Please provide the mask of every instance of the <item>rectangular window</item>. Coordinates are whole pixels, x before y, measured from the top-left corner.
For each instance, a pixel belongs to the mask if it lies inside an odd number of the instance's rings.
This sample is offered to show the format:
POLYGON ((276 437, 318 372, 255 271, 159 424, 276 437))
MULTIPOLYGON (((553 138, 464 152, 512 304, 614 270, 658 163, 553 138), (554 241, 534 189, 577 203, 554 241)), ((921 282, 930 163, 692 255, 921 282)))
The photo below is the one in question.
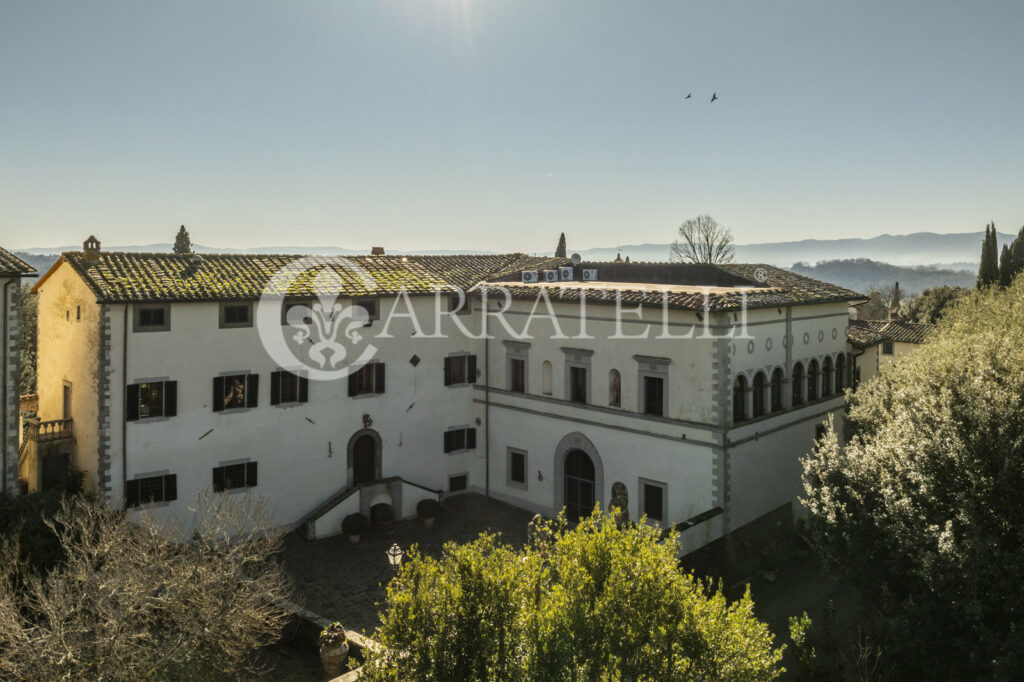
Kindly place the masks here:
POLYGON ((460 385, 472 383, 476 383, 477 368, 475 355, 459 355, 446 357, 444 363, 444 380, 445 386, 460 385))
POLYGON ((380 362, 372 362, 364 365, 349 375, 349 396, 380 394, 385 393, 385 364, 380 362))
POLYGON ((127 486, 125 491, 126 507, 133 507, 146 504, 173 501, 177 499, 176 482, 176 475, 171 474, 142 478, 126 481, 127 486))
POLYGON ((142 419, 176 416, 176 392, 177 381, 155 381, 128 385, 127 391, 126 420, 135 421, 142 419))
POLYGON ((525 451, 509 448, 508 453, 508 484, 513 487, 527 488, 527 454, 525 451))
POLYGON ((234 464, 217 467, 213 469, 213 492, 221 492, 225 490, 253 487, 257 486, 257 462, 243 462, 234 464))
POLYGON ((133 307, 133 332, 170 331, 170 304, 161 304, 159 305, 137 305, 133 307))
POLYGON ((509 390, 513 392, 522 393, 526 393, 526 360, 522 358, 509 358, 509 390))
POLYGON ((894 351, 893 350, 893 341, 882 341, 882 354, 887 355, 892 355, 894 351))
POLYGON ((361 307, 366 310, 368 318, 365 324, 368 327, 372 325, 372 321, 379 319, 379 300, 375 298, 370 298, 368 299, 359 299, 353 301, 353 305, 356 306, 361 307))
POLYGON ((460 315, 466 315, 472 313, 472 304, 470 299, 464 296, 460 304, 460 297, 458 294, 454 294, 448 297, 448 312, 460 315))
POLYGON ((648 481, 641 479, 641 514, 646 515, 647 519, 651 521, 655 521, 662 525, 667 520, 666 504, 666 492, 667 486, 663 483, 648 481))
POLYGON ((280 370, 271 373, 271 405, 302 403, 308 402, 308 378, 286 371, 280 370))
POLYGON ((468 481, 468 476, 464 474, 449 477, 449 492, 455 492, 464 491, 467 489, 468 481))
POLYGON ((587 369, 583 367, 572 366, 569 368, 570 390, 570 394, 569 399, 574 402, 583 403, 587 403, 587 369))
POLYGON ((660 377, 648 376, 643 376, 643 413, 655 416, 664 416, 664 379, 660 377))
POLYGON ((444 434, 444 452, 448 453, 466 450, 471 450, 476 448, 476 428, 461 427, 447 430, 444 434))
POLYGON ((258 407, 258 374, 234 374, 213 378, 213 391, 212 404, 214 412, 258 407))
POLYGON ((220 303, 219 324, 220 328, 243 328, 252 326, 252 302, 244 302, 242 303, 220 303))
POLYGON ((290 324, 295 325, 307 324, 312 324, 312 319, 311 315, 312 307, 312 301, 302 300, 291 300, 283 302, 282 311, 282 324, 286 325, 290 324))

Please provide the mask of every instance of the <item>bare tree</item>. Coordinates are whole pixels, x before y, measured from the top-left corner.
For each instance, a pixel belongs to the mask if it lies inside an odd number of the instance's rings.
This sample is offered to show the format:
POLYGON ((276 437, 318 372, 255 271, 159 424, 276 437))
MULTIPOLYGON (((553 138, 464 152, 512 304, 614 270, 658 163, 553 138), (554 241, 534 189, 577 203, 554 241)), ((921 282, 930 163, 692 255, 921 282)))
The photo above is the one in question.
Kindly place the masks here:
POLYGON ((732 235, 729 229, 719 224, 710 215, 700 215, 683 223, 678 230, 678 238, 671 247, 670 260, 674 262, 707 263, 730 263, 733 259, 732 235))
POLYGON ((286 617, 276 598, 287 597, 285 572, 276 558, 282 542, 260 497, 204 494, 197 499, 195 525, 187 529, 160 521, 147 511, 137 524, 128 515, 80 497, 69 498, 48 525, 59 539, 66 560, 47 575, 36 575, 19 561, 16 543, 6 543, 0 556, 0 679, 104 680, 245 678, 257 674, 254 651, 277 640, 286 617))

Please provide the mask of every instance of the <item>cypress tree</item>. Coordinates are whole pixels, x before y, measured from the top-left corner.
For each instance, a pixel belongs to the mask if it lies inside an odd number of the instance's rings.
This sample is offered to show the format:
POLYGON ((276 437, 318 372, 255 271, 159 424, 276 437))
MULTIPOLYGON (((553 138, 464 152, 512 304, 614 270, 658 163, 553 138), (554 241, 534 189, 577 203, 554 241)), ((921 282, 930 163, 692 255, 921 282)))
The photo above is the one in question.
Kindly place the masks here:
POLYGON ((977 281, 977 287, 982 288, 999 282, 999 255, 994 222, 986 226, 986 234, 983 241, 980 265, 977 281))
POLYGON ((566 258, 566 237, 563 231, 560 236, 556 249, 555 253, 555 257, 566 258))
POLYGON ((1014 273, 1012 272, 1013 265, 1010 246, 1005 243, 1002 248, 999 265, 999 284, 1002 288, 1008 286, 1012 281, 1014 273))
POLYGON ((183 225, 182 225, 175 239, 173 248, 173 252, 177 254, 186 254, 192 252, 191 243, 189 234, 183 225))
POLYGON ((1017 236, 1011 244, 1011 248, 1012 276, 1016 276, 1020 272, 1024 271, 1024 228, 1023 226, 1017 236))

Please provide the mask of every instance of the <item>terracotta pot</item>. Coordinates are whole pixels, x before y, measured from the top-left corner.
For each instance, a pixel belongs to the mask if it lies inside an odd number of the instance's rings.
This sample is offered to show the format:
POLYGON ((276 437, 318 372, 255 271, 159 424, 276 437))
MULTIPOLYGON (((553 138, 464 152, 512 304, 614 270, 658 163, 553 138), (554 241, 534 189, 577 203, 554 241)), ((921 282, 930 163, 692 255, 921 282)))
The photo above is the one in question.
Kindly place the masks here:
POLYGON ((336 677, 346 672, 346 665, 349 649, 347 642, 342 642, 337 644, 323 645, 320 648, 320 656, 325 673, 331 677, 336 677))
POLYGON ((435 517, 424 517, 423 520, 425 527, 429 528, 433 527, 435 521, 435 517))
POLYGON ((361 535, 357 534, 353 534, 347 536, 351 543, 355 544, 359 542, 361 538, 361 535))

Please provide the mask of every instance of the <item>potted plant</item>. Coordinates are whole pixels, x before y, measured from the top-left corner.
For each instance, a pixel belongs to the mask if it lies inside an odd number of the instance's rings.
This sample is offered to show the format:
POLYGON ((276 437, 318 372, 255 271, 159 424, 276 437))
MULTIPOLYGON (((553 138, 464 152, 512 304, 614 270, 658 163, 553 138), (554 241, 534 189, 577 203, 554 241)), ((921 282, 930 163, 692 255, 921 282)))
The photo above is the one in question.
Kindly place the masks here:
POLYGON ((435 518, 440 509, 438 501, 434 499, 427 498, 418 502, 417 507, 417 514, 423 521, 425 526, 429 528, 433 526, 435 518))
POLYGON ((326 674, 332 678, 339 676, 345 672, 346 665, 349 649, 345 628, 338 622, 334 622, 321 631, 319 639, 321 661, 326 674))
POLYGON ((369 519, 364 515, 360 513, 354 513, 345 517, 342 522, 342 530, 349 538, 352 543, 358 543, 362 534, 368 531, 370 524, 369 519))

